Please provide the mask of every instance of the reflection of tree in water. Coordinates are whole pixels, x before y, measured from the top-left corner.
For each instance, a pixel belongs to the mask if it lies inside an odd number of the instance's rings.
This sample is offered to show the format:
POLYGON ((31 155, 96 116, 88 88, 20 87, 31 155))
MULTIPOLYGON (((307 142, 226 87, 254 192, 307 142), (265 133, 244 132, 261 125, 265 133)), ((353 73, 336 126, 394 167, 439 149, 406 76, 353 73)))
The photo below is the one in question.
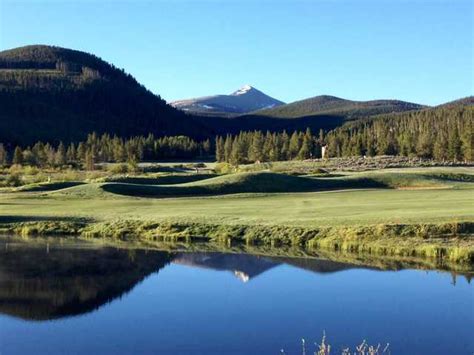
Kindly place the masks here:
POLYGON ((148 275, 161 269, 172 259, 172 255, 165 252, 153 252, 141 250, 130 250, 110 248, 86 249, 68 248, 7 248, 5 244, 1 244, 0 259, 0 313, 6 314, 30 320, 48 320, 81 314, 95 310, 104 304, 128 292, 148 275))

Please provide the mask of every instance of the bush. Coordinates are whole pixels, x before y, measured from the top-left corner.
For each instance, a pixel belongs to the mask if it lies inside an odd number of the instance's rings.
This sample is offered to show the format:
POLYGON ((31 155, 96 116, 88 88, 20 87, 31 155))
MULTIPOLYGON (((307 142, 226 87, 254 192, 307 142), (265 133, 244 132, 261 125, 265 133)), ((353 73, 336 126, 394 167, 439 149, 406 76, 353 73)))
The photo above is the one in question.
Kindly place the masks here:
POLYGON ((120 164, 113 164, 108 166, 107 169, 110 172, 116 174, 121 174, 128 173, 129 171, 129 167, 127 164, 123 163, 118 163, 120 164))
POLYGON ((8 169, 10 173, 20 173, 22 170, 22 165, 16 164, 12 164, 14 165, 11 165, 9 169, 8 169))
POLYGON ((19 173, 12 173, 8 175, 5 181, 6 186, 13 187, 21 186, 23 184, 21 176, 19 173))
POLYGON ((80 172, 70 169, 69 169, 65 171, 62 177, 63 181, 77 181, 81 180, 82 177, 80 172))
POLYGON ((234 167, 228 163, 217 163, 214 169, 216 173, 221 174, 225 174, 234 172, 234 167))
POLYGON ((23 171, 25 175, 31 175, 33 176, 38 174, 39 172, 38 168, 37 168, 33 166, 26 166, 23 171))

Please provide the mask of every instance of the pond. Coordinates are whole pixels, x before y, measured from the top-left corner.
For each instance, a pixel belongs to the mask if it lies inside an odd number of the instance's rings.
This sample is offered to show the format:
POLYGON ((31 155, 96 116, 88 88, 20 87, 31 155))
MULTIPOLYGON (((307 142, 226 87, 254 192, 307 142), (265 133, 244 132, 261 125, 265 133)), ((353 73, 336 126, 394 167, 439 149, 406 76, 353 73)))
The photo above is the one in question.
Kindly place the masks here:
POLYGON ((302 338, 306 339, 307 354, 314 352, 314 342, 320 342, 324 331, 334 355, 345 347, 353 347, 366 339, 369 344, 388 344, 391 354, 472 354, 474 350, 474 290, 469 274, 459 275, 445 271, 409 269, 386 271, 370 266, 321 258, 289 258, 237 253, 164 251, 112 247, 83 242, 49 242, 0 238, 0 354, 282 354, 302 354, 302 338))

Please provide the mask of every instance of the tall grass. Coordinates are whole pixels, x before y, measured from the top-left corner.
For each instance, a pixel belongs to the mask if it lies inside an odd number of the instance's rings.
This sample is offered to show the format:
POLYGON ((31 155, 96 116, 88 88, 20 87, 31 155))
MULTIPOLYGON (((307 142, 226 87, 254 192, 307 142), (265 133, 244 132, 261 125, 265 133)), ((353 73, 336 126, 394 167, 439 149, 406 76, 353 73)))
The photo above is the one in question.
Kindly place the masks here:
MULTIPOLYGON (((323 335, 320 343, 315 342, 311 350, 307 347, 305 339, 302 339, 302 355, 329 355, 333 354, 334 355, 338 354, 345 355, 380 355, 385 354, 390 355, 391 353, 389 348, 391 344, 387 343, 383 346, 380 343, 376 345, 371 345, 364 339, 360 344, 355 346, 353 350, 348 347, 341 350, 337 352, 333 351, 333 347, 328 343, 325 332, 323 335)), ((279 353, 287 355, 284 349, 281 349, 279 353)))

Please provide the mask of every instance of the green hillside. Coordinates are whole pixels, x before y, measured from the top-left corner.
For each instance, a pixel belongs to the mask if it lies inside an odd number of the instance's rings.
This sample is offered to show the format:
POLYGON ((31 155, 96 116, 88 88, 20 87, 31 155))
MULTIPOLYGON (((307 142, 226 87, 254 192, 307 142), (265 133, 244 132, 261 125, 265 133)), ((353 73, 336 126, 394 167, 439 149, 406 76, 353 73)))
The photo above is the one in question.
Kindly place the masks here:
POLYGON ((207 135, 207 130, 192 118, 176 110, 137 82, 132 76, 91 54, 58 47, 36 45, 12 49, 0 52, 0 108, 0 141, 25 145, 41 140, 55 142, 62 140, 67 141, 82 140, 93 131, 100 133, 105 132, 122 136, 145 135, 152 133, 159 135, 175 135, 184 134, 196 137, 207 135))

